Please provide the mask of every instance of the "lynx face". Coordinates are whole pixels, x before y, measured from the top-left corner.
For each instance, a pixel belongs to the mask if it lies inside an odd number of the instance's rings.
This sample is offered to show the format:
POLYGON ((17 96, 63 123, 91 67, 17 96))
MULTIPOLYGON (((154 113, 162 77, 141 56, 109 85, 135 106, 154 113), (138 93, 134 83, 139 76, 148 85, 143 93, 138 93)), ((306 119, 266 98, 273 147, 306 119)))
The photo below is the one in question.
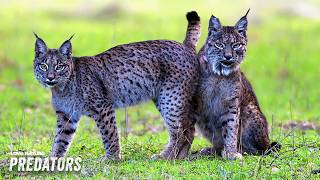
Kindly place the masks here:
POLYGON ((44 41, 37 36, 35 47, 34 72, 37 79, 44 87, 52 88, 60 84, 67 83, 69 78, 72 73, 73 66, 72 55, 71 56, 72 47, 70 42, 71 38, 63 43, 59 49, 48 49, 44 41))
POLYGON ((247 25, 247 20, 246 15, 237 22, 235 26, 222 26, 218 18, 211 16, 209 23, 209 32, 205 48, 206 60, 209 65, 209 69, 213 71, 215 74, 227 76, 233 72, 239 69, 239 67, 244 58, 246 50, 247 39, 246 35, 247 25))

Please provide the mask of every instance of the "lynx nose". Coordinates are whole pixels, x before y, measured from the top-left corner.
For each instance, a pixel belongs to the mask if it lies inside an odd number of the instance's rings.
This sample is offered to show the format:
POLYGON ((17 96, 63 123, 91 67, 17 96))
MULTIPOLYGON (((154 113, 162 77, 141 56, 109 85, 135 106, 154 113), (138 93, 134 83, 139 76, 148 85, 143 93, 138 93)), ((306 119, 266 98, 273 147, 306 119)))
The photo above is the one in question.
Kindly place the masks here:
POLYGON ((54 74, 49 73, 47 77, 48 82, 49 81, 53 81, 55 77, 54 74))
POLYGON ((224 57, 226 60, 230 60, 232 58, 232 54, 230 53, 224 53, 224 57))

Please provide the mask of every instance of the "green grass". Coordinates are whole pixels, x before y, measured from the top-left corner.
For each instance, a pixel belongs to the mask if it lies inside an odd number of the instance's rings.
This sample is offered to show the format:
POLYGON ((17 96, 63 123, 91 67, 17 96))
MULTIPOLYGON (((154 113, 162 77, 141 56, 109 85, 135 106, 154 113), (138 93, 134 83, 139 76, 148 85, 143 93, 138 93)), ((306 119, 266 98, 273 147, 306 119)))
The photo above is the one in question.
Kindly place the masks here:
MULTIPOLYGON (((85 1, 69 1, 65 5, 61 0, 48 5, 39 1, 24 1, 0 2, 0 150, 0 160, 9 159, 7 153, 11 151, 42 151, 49 154, 55 130, 55 117, 50 101, 51 94, 37 83, 33 75, 34 38, 32 31, 37 32, 47 43, 49 47, 56 48, 74 32, 73 47, 75 56, 93 55, 119 44, 152 39, 169 39, 183 41, 186 27, 185 12, 194 9, 198 11, 202 20, 202 35, 198 50, 207 36, 207 22, 212 13, 219 17, 223 24, 233 24, 245 13, 247 8, 251 8, 249 23, 249 44, 247 56, 242 68, 253 85, 262 108, 271 126, 270 136, 273 141, 278 141, 284 146, 279 153, 264 157, 254 156, 245 156, 243 161, 227 161, 217 157, 195 159, 191 157, 185 160, 169 161, 155 161, 150 158, 153 154, 160 152, 166 144, 168 136, 158 112, 152 103, 145 104, 128 108, 129 130, 128 138, 124 137, 125 122, 125 110, 117 110, 117 121, 121 136, 121 143, 123 160, 118 163, 101 163, 99 159, 104 155, 103 146, 94 122, 88 118, 83 117, 67 156, 81 156, 83 160, 81 173, 28 173, 8 172, 7 163, 0 163, 0 177, 40 176, 50 178, 58 177, 85 178, 153 178, 224 179, 228 178, 237 179, 253 178, 269 179, 273 178, 290 179, 316 179, 320 176, 312 174, 313 170, 320 169, 319 132, 315 130, 302 131, 298 129, 288 130, 281 127, 290 121, 306 121, 317 123, 320 118, 319 47, 320 25, 319 21, 300 17, 279 9, 281 3, 274 2, 263 7, 249 0, 244 3, 230 1, 221 2, 201 1, 194 3, 179 1, 123 1, 119 4, 110 2, 106 4, 101 1, 94 1, 90 4, 85 1)), ((197 151, 210 144, 198 134, 192 146, 192 151, 197 151)), ((319 2, 314 0, 309 2, 319 8, 319 2)))

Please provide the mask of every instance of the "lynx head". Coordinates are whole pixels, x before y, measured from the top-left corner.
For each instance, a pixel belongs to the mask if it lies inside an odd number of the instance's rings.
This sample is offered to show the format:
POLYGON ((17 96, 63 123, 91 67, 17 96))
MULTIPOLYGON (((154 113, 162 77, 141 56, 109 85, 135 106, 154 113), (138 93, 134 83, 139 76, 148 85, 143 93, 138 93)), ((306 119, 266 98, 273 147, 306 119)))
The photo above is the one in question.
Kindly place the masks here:
POLYGON ((211 71, 216 74, 226 76, 239 69, 240 65, 244 58, 246 50, 247 38, 246 34, 247 28, 247 15, 250 9, 249 9, 246 14, 237 22, 235 26, 222 26, 218 18, 211 16, 209 23, 209 31, 208 35, 204 49, 205 60, 210 70, 211 71))
POLYGON ((68 81, 71 75, 73 70, 72 49, 71 40, 73 36, 72 36, 61 45, 59 49, 49 49, 43 40, 35 34, 36 38, 35 47, 34 72, 37 79, 44 87, 50 88, 64 84, 68 81))

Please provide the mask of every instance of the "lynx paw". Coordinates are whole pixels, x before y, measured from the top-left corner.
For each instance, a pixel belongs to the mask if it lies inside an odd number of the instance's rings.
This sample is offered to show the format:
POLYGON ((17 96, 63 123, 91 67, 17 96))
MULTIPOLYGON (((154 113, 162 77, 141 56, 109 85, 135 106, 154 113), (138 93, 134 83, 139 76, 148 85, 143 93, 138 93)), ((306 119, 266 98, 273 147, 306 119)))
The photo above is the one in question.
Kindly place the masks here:
POLYGON ((224 159, 233 160, 240 159, 241 160, 242 159, 242 155, 240 153, 236 152, 228 152, 224 151, 222 152, 222 156, 224 159))

